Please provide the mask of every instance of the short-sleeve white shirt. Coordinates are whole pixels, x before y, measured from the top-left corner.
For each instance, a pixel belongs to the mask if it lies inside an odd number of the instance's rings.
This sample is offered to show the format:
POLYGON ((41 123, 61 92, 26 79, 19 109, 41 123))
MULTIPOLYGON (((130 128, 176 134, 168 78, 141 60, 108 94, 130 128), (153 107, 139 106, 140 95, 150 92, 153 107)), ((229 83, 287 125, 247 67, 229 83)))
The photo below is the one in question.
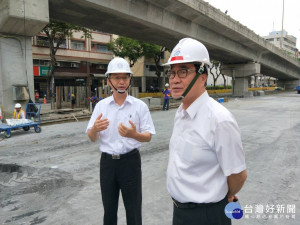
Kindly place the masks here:
POLYGON ((223 106, 209 96, 205 91, 201 96, 190 105, 185 111, 181 104, 175 115, 173 131, 169 146, 169 160, 167 172, 167 189, 171 196, 178 201, 184 203, 188 202, 201 203, 217 202, 223 199, 226 195, 228 191, 227 176, 241 172, 246 169, 245 157, 242 145, 240 131, 236 122, 232 114, 223 106))
POLYGON ((107 118, 109 121, 109 125, 107 129, 103 131, 99 132, 100 142, 100 151, 105 152, 111 154, 124 154, 132 150, 141 146, 140 142, 134 139, 121 136, 118 131, 118 126, 122 123, 126 126, 131 127, 129 120, 131 120, 136 126, 137 131, 141 133, 148 132, 155 135, 155 130, 153 122, 148 108, 146 104, 142 101, 138 99, 128 95, 127 96, 123 104, 124 105, 119 106, 114 100, 113 96, 108 97, 98 102, 94 109, 93 113, 87 127, 86 134, 90 128, 91 129, 94 123, 98 116, 102 113, 102 119, 107 118))

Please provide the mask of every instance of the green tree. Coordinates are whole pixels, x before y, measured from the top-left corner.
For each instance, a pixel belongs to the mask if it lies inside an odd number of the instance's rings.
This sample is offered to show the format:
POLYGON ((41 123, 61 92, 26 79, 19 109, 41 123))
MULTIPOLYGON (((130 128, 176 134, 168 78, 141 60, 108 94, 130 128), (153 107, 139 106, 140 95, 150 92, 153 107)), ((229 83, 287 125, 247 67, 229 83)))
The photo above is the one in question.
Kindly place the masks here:
POLYGON ((216 85, 217 80, 221 74, 220 68, 221 64, 220 62, 215 60, 211 60, 212 67, 211 65, 210 70, 210 72, 213 77, 213 87, 217 86, 216 85), (215 69, 214 71, 212 70, 215 69))
POLYGON ((143 55, 147 58, 151 58, 154 60, 155 64, 155 70, 156 68, 155 75, 156 73, 157 77, 160 77, 161 73, 162 71, 163 73, 163 68, 160 64, 161 59, 163 56, 165 51, 167 50, 166 47, 161 46, 153 44, 152 44, 145 42, 141 42, 141 44, 143 51, 143 55))
POLYGON ((147 58, 151 58, 154 60, 155 64, 156 71, 155 73, 159 78, 163 69, 160 65, 160 61, 163 55, 163 54, 167 49, 164 47, 157 45, 125 37, 120 36, 116 39, 111 41, 109 45, 109 49, 114 53, 114 55, 125 58, 128 58, 131 67, 135 64, 138 59, 144 56, 147 58))
POLYGON ((50 19, 50 22, 43 28, 41 32, 45 33, 48 38, 49 42, 50 56, 50 64, 48 69, 47 82, 48 85, 47 90, 47 95, 51 94, 52 98, 52 102, 54 102, 53 99, 53 95, 55 92, 55 82, 54 75, 56 64, 56 54, 58 50, 62 47, 62 45, 66 40, 66 38, 70 38, 72 37, 74 32, 81 32, 83 33, 83 37, 90 38, 92 37, 90 31, 86 28, 79 26, 62 22, 57 20, 50 19), (50 79, 50 84, 49 82, 50 79), (49 90, 50 87, 50 92, 49 90))
POLYGON ((143 56, 143 50, 141 45, 139 41, 129 38, 120 36, 116 39, 111 41, 108 46, 111 51, 112 51, 114 55, 124 58, 126 58, 129 60, 130 66, 131 67, 135 64, 138 59, 143 56))

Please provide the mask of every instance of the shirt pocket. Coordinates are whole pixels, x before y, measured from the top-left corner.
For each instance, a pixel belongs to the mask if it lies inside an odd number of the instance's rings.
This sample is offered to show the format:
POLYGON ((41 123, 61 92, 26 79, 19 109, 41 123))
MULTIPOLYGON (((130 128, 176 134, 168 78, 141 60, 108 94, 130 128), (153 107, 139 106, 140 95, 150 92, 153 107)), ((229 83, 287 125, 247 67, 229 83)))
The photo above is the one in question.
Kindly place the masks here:
POLYGON ((202 163, 206 161, 211 157, 213 153, 209 145, 204 142, 201 141, 197 142, 193 142, 189 140, 185 140, 183 144, 183 147, 181 156, 184 161, 191 163, 198 163, 196 164, 202 163))

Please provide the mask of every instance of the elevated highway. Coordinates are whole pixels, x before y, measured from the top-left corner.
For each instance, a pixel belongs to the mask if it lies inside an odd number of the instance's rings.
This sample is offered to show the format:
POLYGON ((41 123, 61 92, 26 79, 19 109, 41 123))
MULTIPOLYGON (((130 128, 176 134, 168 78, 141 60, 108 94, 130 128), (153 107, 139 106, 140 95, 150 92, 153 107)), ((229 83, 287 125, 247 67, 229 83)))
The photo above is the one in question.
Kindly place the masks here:
POLYGON ((73 23, 107 32, 126 36, 166 46, 171 50, 179 39, 188 36, 199 40, 207 46, 212 59, 218 60, 225 64, 223 72, 228 75, 239 77, 249 76, 256 73, 260 73, 277 78, 281 81, 300 80, 300 62, 288 56, 278 48, 268 42, 248 28, 224 13, 205 2, 200 0, 111 0, 98 1, 94 0, 49 0, 49 7, 50 17, 68 22, 73 23), (251 63, 255 66, 248 65, 244 72, 238 72, 244 69, 242 65, 251 63))
POLYGON ((121 35, 165 46, 171 49, 177 44, 178 40, 184 37, 191 37, 197 39, 206 45, 209 51, 211 59, 220 60, 223 64, 223 73, 233 77, 234 85, 234 95, 241 96, 247 95, 248 77, 252 75, 260 73, 277 78, 285 88, 293 88, 299 84, 300 74, 300 62, 284 54, 280 49, 269 43, 242 24, 201 0, 76 0, 30 0, 24 1, 10 0, 0 0, 0 104, 4 105, 7 110, 12 111, 14 100, 10 97, 13 95, 11 86, 28 86, 33 97, 33 87, 31 36, 35 35, 46 25, 50 18, 56 19, 102 31, 121 35), (27 71, 27 80, 24 72, 27 71), (24 55, 29 56, 25 59, 24 55))

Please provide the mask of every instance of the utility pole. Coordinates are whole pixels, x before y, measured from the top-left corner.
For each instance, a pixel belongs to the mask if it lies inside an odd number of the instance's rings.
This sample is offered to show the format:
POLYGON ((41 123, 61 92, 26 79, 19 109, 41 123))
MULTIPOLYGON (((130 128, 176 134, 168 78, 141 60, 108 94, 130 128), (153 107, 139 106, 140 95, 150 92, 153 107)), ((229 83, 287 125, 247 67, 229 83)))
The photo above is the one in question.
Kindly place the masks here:
POLYGON ((282 19, 282 27, 281 34, 280 43, 280 47, 282 50, 283 42, 283 30, 284 16, 284 0, 283 0, 283 4, 282 19))

